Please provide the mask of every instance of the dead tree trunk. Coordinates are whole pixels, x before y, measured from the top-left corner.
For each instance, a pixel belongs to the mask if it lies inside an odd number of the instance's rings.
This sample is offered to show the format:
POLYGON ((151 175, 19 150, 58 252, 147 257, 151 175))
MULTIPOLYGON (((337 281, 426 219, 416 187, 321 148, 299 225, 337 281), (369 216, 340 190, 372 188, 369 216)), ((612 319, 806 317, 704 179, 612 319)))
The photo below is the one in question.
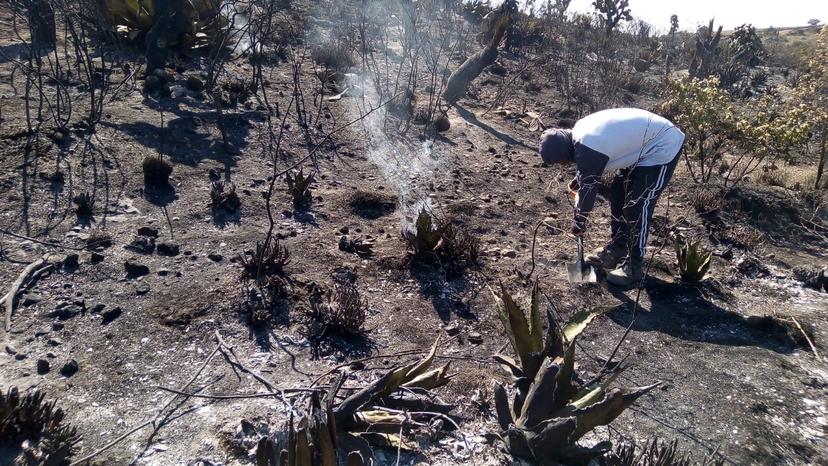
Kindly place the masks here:
POLYGON ((50 4, 47 0, 32 0, 29 4, 27 15, 31 39, 31 48, 33 53, 37 55, 54 49, 56 45, 56 31, 54 11, 50 4))
POLYGON ((470 83, 488 66, 496 61, 498 54, 498 48, 504 36, 509 20, 508 14, 499 18, 495 26, 492 39, 485 48, 467 59, 460 67, 451 74, 442 95, 443 101, 449 105, 453 104, 465 94, 470 83))

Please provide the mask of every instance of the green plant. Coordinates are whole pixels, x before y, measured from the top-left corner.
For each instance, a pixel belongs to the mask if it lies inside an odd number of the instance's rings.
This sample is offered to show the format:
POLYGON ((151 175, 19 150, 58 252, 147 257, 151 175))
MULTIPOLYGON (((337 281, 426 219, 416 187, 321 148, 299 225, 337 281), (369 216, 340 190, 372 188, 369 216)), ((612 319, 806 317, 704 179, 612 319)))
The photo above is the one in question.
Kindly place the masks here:
POLYGON ((367 315, 367 303, 361 296, 356 286, 346 283, 335 283, 334 289, 324 301, 320 299, 311 299, 309 316, 322 325, 322 334, 357 334, 362 332, 367 315))
POLYGON ((84 218, 91 217, 93 213, 94 207, 94 198, 92 194, 85 192, 77 195, 73 197, 73 202, 75 205, 75 212, 78 217, 84 218))
POLYGON ((274 239, 264 244, 257 242, 255 251, 241 255, 240 259, 242 264, 243 272, 243 278, 256 278, 262 276, 278 275, 283 277, 286 273, 285 268, 290 262, 290 254, 287 247, 280 245, 279 239, 274 239))
POLYGON ((628 389, 608 389, 618 372, 589 384, 581 383, 575 372, 575 350, 577 337, 593 319, 606 310, 602 308, 590 309, 576 313, 565 325, 559 326, 548 311, 548 329, 543 331, 540 309, 540 293, 537 281, 533 288, 528 322, 525 315, 501 283, 500 295, 492 291, 500 319, 518 359, 499 354, 494 358, 509 369, 515 379, 516 393, 510 406, 505 388, 498 383, 495 387, 495 406, 501 431, 499 435, 511 454, 531 462, 544 462, 556 461, 569 464, 576 458, 597 456, 602 452, 580 447, 575 443, 584 435, 597 426, 610 423, 637 399, 658 385, 628 389))
POLYGON ((38 391, 31 391, 22 396, 16 387, 11 387, 6 394, 0 391, 0 451, 3 451, 4 462, 10 460, 9 464, 34 465, 60 465, 69 464, 69 460, 75 452, 75 446, 80 440, 76 429, 64 423, 65 414, 60 408, 56 408, 56 401, 44 402, 45 395, 38 391))
POLYGON ((173 167, 171 163, 159 156, 148 156, 143 161, 142 166, 145 186, 159 188, 165 187, 169 185, 169 178, 173 171, 173 167))
POLYGON ((709 271, 712 255, 710 251, 705 250, 699 241, 689 241, 682 237, 677 235, 674 239, 674 245, 679 266, 679 272, 682 279, 687 282, 693 284, 698 284, 702 282, 709 271))
POLYGON ((286 180, 288 188, 293 200, 293 205, 298 206, 305 205, 309 202, 311 197, 310 192, 310 186, 315 180, 315 174, 311 174, 305 177, 302 168, 294 175, 290 172, 286 173, 286 180))
POLYGON ((815 140, 819 157, 816 170, 816 175, 813 186, 818 189, 823 180, 825 169, 828 164, 828 27, 824 26, 819 34, 816 47, 810 56, 806 72, 797 88, 797 96, 804 105, 806 112, 807 122, 815 140))

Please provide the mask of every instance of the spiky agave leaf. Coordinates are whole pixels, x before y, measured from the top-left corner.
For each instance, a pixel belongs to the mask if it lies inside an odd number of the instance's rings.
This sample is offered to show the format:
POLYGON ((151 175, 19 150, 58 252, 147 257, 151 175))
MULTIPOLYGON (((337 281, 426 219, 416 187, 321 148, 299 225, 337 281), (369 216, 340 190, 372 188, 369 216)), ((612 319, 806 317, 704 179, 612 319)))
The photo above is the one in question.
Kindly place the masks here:
POLYGON ((588 432, 600 425, 606 425, 610 423, 639 398, 661 384, 661 382, 647 386, 630 389, 620 388, 616 388, 609 391, 603 399, 599 402, 578 410, 573 413, 577 420, 577 427, 570 437, 571 441, 575 442, 588 432))
POLYGON ((427 390, 431 390, 447 384, 450 380, 452 376, 448 375, 448 371, 450 366, 450 362, 439 368, 434 369, 419 375, 402 385, 404 388, 419 388, 427 390))
POLYGON ((500 296, 491 289, 495 301, 499 317, 520 363, 520 369, 526 377, 534 378, 542 358, 543 342, 542 327, 539 310, 538 287, 536 283, 532 293, 532 305, 530 311, 531 328, 523 312, 517 305, 502 283, 500 296))
POLYGON ((563 327, 562 332, 566 342, 572 342, 578 337, 595 318, 607 312, 611 308, 603 306, 581 310, 572 316, 563 327))
POLYGON ((697 284, 703 281, 710 267, 712 253, 703 249, 700 241, 687 241, 679 237, 675 237, 674 244, 681 278, 689 283, 697 284))

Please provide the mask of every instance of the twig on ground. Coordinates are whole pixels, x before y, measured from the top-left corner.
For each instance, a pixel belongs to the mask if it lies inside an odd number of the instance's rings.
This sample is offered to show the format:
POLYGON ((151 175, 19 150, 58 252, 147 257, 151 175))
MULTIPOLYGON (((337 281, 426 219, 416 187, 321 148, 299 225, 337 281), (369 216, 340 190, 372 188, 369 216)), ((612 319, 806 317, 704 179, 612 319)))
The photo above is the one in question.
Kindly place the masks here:
POLYGON ((818 361, 824 362, 817 350, 811 339, 797 320, 792 315, 790 317, 792 321, 800 331, 806 340, 815 356, 818 361))
MULTIPOLYGON (((189 397, 221 400, 259 398, 267 397, 280 396, 281 393, 308 393, 318 391, 317 389, 295 388, 290 388, 282 389, 278 392, 271 392, 244 394, 206 394, 190 393, 167 387, 161 386, 157 386, 156 388, 169 392, 189 397)), ((320 389, 325 387, 319 386, 320 389)))

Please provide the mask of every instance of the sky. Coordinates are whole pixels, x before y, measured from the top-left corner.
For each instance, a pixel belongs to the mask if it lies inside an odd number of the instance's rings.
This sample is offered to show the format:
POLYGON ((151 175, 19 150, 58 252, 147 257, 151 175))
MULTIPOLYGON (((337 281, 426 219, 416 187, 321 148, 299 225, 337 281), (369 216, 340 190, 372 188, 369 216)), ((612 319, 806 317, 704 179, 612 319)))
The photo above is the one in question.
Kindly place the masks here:
MULTIPOLYGON (((661 31, 669 30, 669 19, 672 14, 678 14, 681 29, 694 31, 700 24, 705 24, 714 16, 717 24, 723 25, 725 29, 732 29, 744 23, 750 23, 759 28, 776 27, 806 26, 808 20, 813 18, 820 19, 823 24, 828 22, 828 0, 663 0, 629 0, 633 17, 643 19, 661 31)), ((592 0, 572 0, 570 11, 592 11, 592 0)), ((544 3, 544 0, 536 0, 536 4, 544 3)))

